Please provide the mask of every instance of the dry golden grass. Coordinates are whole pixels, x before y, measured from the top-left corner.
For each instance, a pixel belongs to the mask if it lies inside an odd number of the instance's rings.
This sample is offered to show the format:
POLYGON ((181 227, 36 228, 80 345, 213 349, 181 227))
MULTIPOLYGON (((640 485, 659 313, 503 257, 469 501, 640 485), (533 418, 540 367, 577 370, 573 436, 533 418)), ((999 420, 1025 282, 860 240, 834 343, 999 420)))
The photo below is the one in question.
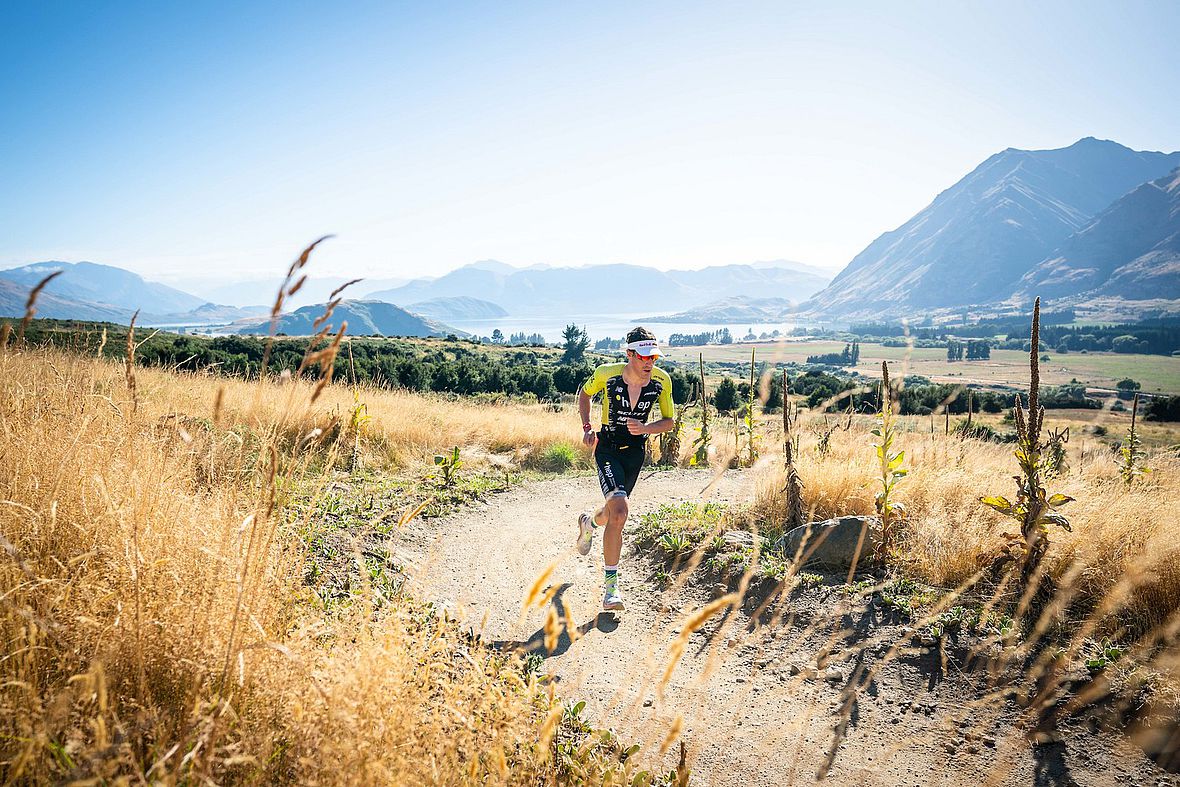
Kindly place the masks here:
MULTIPOLYGON (((0 770, 8 780, 39 783, 78 780, 406 784, 535 783, 548 770, 546 745, 539 732, 551 704, 512 662, 466 642, 457 626, 407 602, 379 614, 362 599, 341 616, 329 618, 308 601, 300 586, 302 551, 282 525, 282 495, 294 483, 316 483, 311 470, 331 465, 338 445, 330 440, 354 402, 348 388, 329 385, 316 405, 309 405, 311 384, 285 382, 256 384, 135 369, 138 409, 132 406, 124 368, 53 351, 9 349, 0 356, 0 586, 0 625, 7 655, 0 662, 0 770)), ((452 444, 523 453, 538 450, 568 435, 568 419, 535 408, 489 407, 365 390, 376 452, 403 462, 452 444)))
MULTIPOLYGON (((1158 704, 1180 709, 1180 670, 1175 669, 1180 633, 1180 463, 1171 452, 1159 452, 1146 461, 1155 471, 1128 488, 1120 476, 1117 457, 1112 451, 1070 450, 1068 471, 1045 481, 1050 490, 1077 498, 1064 509, 1073 531, 1053 528, 1043 568, 1051 580, 1041 588, 1048 599, 1030 609, 1023 626, 1027 640, 1005 660, 1011 664, 1040 652, 1025 674, 1030 686, 1061 664, 1077 663, 1087 649, 1086 640, 1110 636, 1131 655, 1111 675, 1134 693, 1151 683, 1158 704)), ((1019 528, 979 502, 980 495, 1013 494, 1016 463, 1013 447, 930 434, 922 419, 909 419, 911 429, 900 436, 897 448, 904 448, 910 473, 895 494, 907 511, 893 563, 904 574, 949 590, 937 609, 971 601, 991 606, 1001 595, 1008 599, 1000 605, 1020 617, 1030 599, 1014 582, 1019 572, 991 577, 980 559, 994 555, 1004 541, 1002 534, 1019 528)), ((804 504, 816 519, 851 513, 872 514, 875 488, 872 419, 861 417, 848 432, 834 434, 828 456, 820 457, 810 436, 803 439, 797 465, 802 478, 804 504)), ((784 514, 782 457, 764 466, 752 512, 760 528, 774 527, 784 514)))
MULTIPOLYGON (((282 522, 283 495, 296 483, 311 487, 352 445, 347 426, 355 395, 346 385, 329 385, 313 403, 314 384, 279 380, 262 384, 134 368, 137 407, 132 405, 127 372, 122 366, 50 351, 8 349, 0 358, 0 617, 7 655, 0 663, 0 769, 12 781, 130 780, 287 783, 536 784, 553 773, 547 745, 562 711, 510 662, 466 640, 456 625, 406 601, 378 612, 362 598, 337 616, 325 616, 301 587, 303 553, 282 522)), ((1115 455, 1071 446, 1069 471, 1049 485, 1078 499, 1067 510, 1074 532, 1053 531, 1046 566, 1069 598, 1062 612, 1080 638, 1103 630, 1169 646, 1142 654, 1154 671, 1174 674, 1180 585, 1180 465, 1161 452, 1147 461, 1156 471, 1129 489, 1120 481, 1115 455)), ((1009 525, 977 501, 982 494, 1010 494, 1015 465, 1010 447, 931 436, 925 420, 903 419, 898 443, 912 472, 896 493, 908 512, 897 555, 902 569, 935 584, 954 586, 977 577, 977 556, 995 548, 1009 525)), ((522 462, 568 440, 572 416, 538 406, 490 405, 362 388, 358 399, 368 407, 365 459, 386 466, 411 465, 446 447, 511 454, 522 462)), ((798 466, 810 519, 873 511, 874 464, 868 418, 834 435, 828 456, 818 457, 804 418, 798 466)), ((780 519, 782 481, 767 433, 755 511, 768 524, 780 519)), ((591 783, 612 779, 590 762, 591 783)))
MULTIPOLYGON (((379 462, 402 465, 428 458, 444 446, 473 447, 496 453, 512 453, 521 459, 536 454, 555 444, 571 442, 570 434, 576 434, 576 417, 568 412, 556 412, 542 404, 479 403, 442 395, 422 394, 362 386, 357 391, 371 418, 366 427, 367 448, 379 462)), ((312 406, 309 402, 312 385, 305 382, 278 381, 261 385, 207 375, 180 375, 160 369, 137 369, 138 384, 157 418, 173 412, 212 416, 211 404, 222 390, 221 410, 226 419, 263 432, 273 427, 281 430, 288 440, 295 440, 316 427, 329 431, 347 424, 354 401, 352 388, 341 384, 327 387, 312 406)))
MULTIPOLYGON (((1077 448, 1070 450, 1067 472, 1046 482, 1051 489, 1077 498, 1064 509, 1072 525, 1072 532, 1053 530, 1047 565, 1054 577, 1077 573, 1071 580, 1080 599, 1096 604, 1131 573, 1139 576, 1126 613, 1155 626, 1180 605, 1180 460, 1164 451, 1146 461, 1155 471, 1128 488, 1119 477, 1118 457, 1111 451, 1081 453, 1077 448)), ((911 429, 899 436, 898 447, 904 449, 910 474, 897 490, 907 512, 898 559, 907 571, 936 585, 954 586, 969 579, 980 568, 977 558, 1002 544, 1001 534, 1016 526, 978 502, 981 495, 1003 494, 1011 497, 1017 470, 1012 446, 948 437, 923 431, 924 419, 903 419, 911 429)), ((857 417, 850 431, 834 433, 827 457, 817 454, 814 437, 804 430, 797 466, 804 485, 803 502, 814 520, 847 514, 872 514, 875 485, 870 417, 857 417)), ((780 519, 784 478, 779 462, 772 462, 760 477, 755 507, 765 524, 780 519)))

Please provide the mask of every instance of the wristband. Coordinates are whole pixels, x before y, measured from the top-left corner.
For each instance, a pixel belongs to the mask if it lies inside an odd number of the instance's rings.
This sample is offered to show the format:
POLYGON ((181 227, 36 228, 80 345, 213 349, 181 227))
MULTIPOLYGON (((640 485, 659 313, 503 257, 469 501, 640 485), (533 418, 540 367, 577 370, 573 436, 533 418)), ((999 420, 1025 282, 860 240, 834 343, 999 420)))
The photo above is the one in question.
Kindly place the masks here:
POLYGON ((583 425, 584 432, 588 432, 592 431, 592 425, 588 422, 584 422, 583 425))

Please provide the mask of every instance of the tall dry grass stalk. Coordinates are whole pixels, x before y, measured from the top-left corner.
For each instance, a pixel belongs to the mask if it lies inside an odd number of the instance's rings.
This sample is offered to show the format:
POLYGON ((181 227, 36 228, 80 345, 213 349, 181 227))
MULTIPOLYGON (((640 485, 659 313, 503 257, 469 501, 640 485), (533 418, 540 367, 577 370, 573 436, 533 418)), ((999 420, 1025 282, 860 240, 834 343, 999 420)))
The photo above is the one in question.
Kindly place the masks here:
MULTIPOLYGON (((284 496, 295 484, 315 484, 315 468, 332 464, 331 428, 352 399, 344 386, 324 386, 298 381, 251 383, 137 368, 133 391, 122 365, 50 351, 15 348, 0 357, 0 629, 8 654, 0 663, 0 768, 12 782, 92 780, 324 783, 536 783, 549 767, 536 733, 549 706, 512 663, 468 643, 454 624, 405 602, 378 614, 362 603, 337 619, 326 619, 301 588, 303 553, 280 512, 284 496)), ((568 437, 568 418, 539 408, 489 407, 373 390, 365 393, 374 418, 370 450, 393 461, 412 461, 447 443, 526 454, 568 437)))
POLYGON ((26 303, 26 309, 19 328, 17 336, 17 340, 18 344, 23 342, 25 332, 36 313, 36 302, 42 290, 55 278, 65 272, 60 270, 50 274, 37 283, 30 291, 26 303))

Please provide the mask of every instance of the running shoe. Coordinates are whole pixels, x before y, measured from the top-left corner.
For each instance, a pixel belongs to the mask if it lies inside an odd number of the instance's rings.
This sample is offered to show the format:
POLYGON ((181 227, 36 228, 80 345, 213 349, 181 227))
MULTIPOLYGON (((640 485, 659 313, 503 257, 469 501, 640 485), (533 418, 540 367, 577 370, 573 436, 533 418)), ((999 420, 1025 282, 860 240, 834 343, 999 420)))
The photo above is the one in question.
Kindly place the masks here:
POLYGON ((617 577, 612 577, 606 581, 603 603, 603 609, 609 611, 624 609, 624 603, 619 592, 617 577))
POLYGON ((595 527, 590 515, 588 512, 582 512, 578 518, 578 522, 579 530, 576 542, 576 548, 581 555, 588 555, 592 547, 595 527))
POLYGON ((624 603, 617 589, 612 591, 608 591, 604 594, 603 609, 609 611, 620 611, 625 609, 624 603))

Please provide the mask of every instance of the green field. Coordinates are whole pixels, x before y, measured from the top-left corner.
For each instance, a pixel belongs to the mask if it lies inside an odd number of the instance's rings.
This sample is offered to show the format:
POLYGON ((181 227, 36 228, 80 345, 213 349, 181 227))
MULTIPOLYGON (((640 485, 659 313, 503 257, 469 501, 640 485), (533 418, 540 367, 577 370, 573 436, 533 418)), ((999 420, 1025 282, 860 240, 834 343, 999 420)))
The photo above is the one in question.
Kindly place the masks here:
MULTIPOLYGON (((1025 386, 1028 381, 1028 354, 1014 350, 993 350, 991 360, 947 363, 945 349, 911 349, 862 343, 860 361, 855 370, 869 376, 879 375, 881 360, 900 365, 900 372, 925 376, 939 382, 959 382, 992 385, 1025 386)), ((1143 392, 1180 394, 1180 358, 1157 355, 1106 353, 1079 353, 1059 354, 1049 351, 1049 360, 1041 363, 1042 382, 1051 385, 1067 383, 1074 379, 1091 387, 1112 389, 1118 380, 1129 377, 1141 383, 1143 392)), ((695 361, 699 353, 703 353, 706 361, 742 363, 748 361, 752 347, 756 349, 758 360, 772 363, 805 362, 808 355, 841 352, 845 343, 834 341, 781 341, 665 348, 669 360, 681 362, 695 361)))

